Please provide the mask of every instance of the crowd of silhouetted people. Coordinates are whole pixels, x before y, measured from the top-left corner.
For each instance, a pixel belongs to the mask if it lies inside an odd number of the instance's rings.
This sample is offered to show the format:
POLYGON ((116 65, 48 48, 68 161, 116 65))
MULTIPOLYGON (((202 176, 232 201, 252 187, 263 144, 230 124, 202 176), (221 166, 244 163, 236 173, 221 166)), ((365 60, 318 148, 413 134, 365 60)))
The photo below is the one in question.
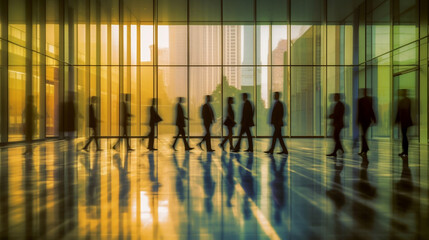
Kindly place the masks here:
MULTIPOLYGON (((255 126, 254 119, 255 112, 253 103, 249 99, 249 93, 242 93, 242 108, 238 138, 234 146, 233 137, 234 128, 237 124, 233 107, 234 97, 227 97, 226 116, 222 123, 227 130, 227 134, 218 146, 225 152, 229 142, 229 151, 234 152, 239 152, 241 147, 241 141, 245 133, 248 147, 245 152, 254 152, 252 132, 251 128, 255 126)), ((360 89, 361 97, 357 100, 356 123, 361 131, 361 149, 358 155, 365 156, 369 150, 367 135, 370 126, 377 123, 376 113, 372 97, 368 93, 368 89, 360 89)), ((271 146, 264 153, 273 154, 277 141, 281 147, 280 155, 289 153, 283 138, 282 129, 285 124, 286 109, 279 92, 275 92, 269 122, 272 126, 273 132, 271 146)), ((408 130, 413 124, 411 110, 411 100, 407 95, 407 89, 399 89, 395 123, 400 126, 402 138, 402 151, 398 156, 407 157, 409 148, 408 130)), ((341 132, 345 125, 344 119, 347 107, 341 100, 341 94, 336 92, 333 96, 334 103, 332 111, 328 116, 332 121, 332 134, 334 142, 334 150, 326 156, 336 157, 339 152, 344 153, 341 137, 341 132)), ((125 140, 127 151, 133 151, 130 142, 130 124, 132 115, 130 109, 131 94, 123 94, 120 105, 120 124, 121 134, 112 149, 118 150, 121 140, 125 140)), ((212 97, 207 95, 201 109, 201 116, 205 132, 203 138, 196 145, 202 150, 205 142, 206 151, 211 152, 215 151, 211 143, 212 136, 211 128, 216 119, 214 111, 211 105, 212 97)), ((188 118, 183 105, 185 99, 178 96, 175 108, 176 117, 175 122, 177 132, 171 147, 176 151, 177 140, 182 139, 186 151, 194 149, 188 143, 185 129, 188 118)), ((90 143, 95 142, 97 152, 101 150, 98 141, 99 137, 98 126, 100 121, 97 117, 96 106, 99 100, 96 96, 91 96, 88 110, 88 121, 91 135, 82 150, 89 151, 90 143)), ((23 119, 25 119, 23 126, 26 142, 30 143, 33 137, 36 126, 37 110, 32 96, 28 96, 26 103, 23 119)), ((72 138, 76 129, 75 120, 74 94, 70 92, 64 106, 64 130, 66 137, 72 138)), ((148 140, 148 150, 156 151, 154 144, 157 124, 163 120, 157 110, 157 100, 154 98, 149 109, 149 124, 150 130, 147 136, 148 140)), ((31 151, 31 144, 27 144, 27 152, 31 151)))

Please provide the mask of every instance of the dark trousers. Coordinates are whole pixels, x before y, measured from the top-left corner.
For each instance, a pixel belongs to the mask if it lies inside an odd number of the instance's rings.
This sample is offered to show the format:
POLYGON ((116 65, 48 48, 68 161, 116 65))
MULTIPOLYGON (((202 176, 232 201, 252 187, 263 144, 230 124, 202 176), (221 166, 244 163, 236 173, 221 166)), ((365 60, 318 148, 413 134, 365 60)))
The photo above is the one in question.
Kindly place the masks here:
POLYGON ((248 141, 249 148, 247 149, 253 151, 253 142, 251 133, 250 128, 246 126, 244 127, 242 126, 240 130, 239 138, 237 143, 235 147, 236 150, 239 150, 241 145, 241 140, 244 133, 246 133, 248 141))
POLYGON ((335 147, 333 153, 335 153, 339 150, 342 150, 344 153, 344 150, 341 143, 340 132, 341 134, 342 127, 334 127, 334 131, 333 136, 335 143, 335 147))
POLYGON ((282 127, 280 126, 274 126, 274 130, 273 134, 271 147, 269 151, 274 151, 277 139, 279 140, 283 152, 287 152, 287 149, 282 136, 282 127))
POLYGON ((207 150, 211 150, 212 149, 211 146, 211 136, 210 129, 211 125, 209 123, 208 125, 204 125, 205 131, 205 135, 202 139, 200 143, 201 145, 204 141, 206 142, 206 146, 207 150))
POLYGON ((230 149, 233 149, 233 142, 232 138, 233 134, 233 127, 231 126, 227 126, 228 132, 228 134, 224 139, 221 144, 223 147, 225 143, 229 140, 230 145, 230 149))
POLYGON ((362 124, 361 126, 362 134, 361 138, 362 143, 361 152, 366 152, 370 149, 369 148, 367 141, 367 132, 369 128, 370 125, 368 124, 362 124))
POLYGON ((98 136, 97 132, 96 127, 92 128, 91 128, 93 133, 92 136, 91 135, 88 141, 84 147, 84 149, 87 149, 90 144, 92 141, 93 139, 95 142, 97 150, 98 148, 99 150, 98 140, 98 136))
POLYGON ((128 135, 128 127, 126 126, 121 127, 123 128, 123 133, 122 137, 120 137, 113 147, 114 148, 116 148, 117 145, 120 144, 121 139, 124 138, 125 138, 127 146, 127 149, 131 149, 131 148, 128 135))
POLYGON ((408 150, 409 144, 407 134, 408 127, 405 127, 401 126, 402 138, 402 145, 403 153, 408 155, 408 150))
POLYGON ((149 138, 148 145, 148 149, 154 149, 154 145, 155 129, 155 125, 151 125, 150 127, 150 131, 148 137, 149 138))
POLYGON ((172 147, 175 148, 176 143, 179 137, 181 136, 182 139, 184 143, 185 149, 188 149, 189 147, 188 142, 186 140, 185 136, 185 132, 184 127, 178 126, 178 132, 177 136, 176 136, 174 141, 172 147))

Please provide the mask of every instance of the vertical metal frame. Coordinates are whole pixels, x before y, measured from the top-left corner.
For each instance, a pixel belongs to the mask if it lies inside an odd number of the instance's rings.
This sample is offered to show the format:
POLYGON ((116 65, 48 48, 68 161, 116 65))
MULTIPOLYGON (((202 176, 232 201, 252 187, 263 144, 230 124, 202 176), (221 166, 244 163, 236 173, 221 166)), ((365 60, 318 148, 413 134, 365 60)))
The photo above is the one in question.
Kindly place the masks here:
MULTIPOLYGON (((65 97, 64 99, 65 94, 64 90, 65 90, 65 36, 65 6, 63 0, 59 0, 59 9, 58 7, 59 15, 59 56, 59 87, 58 91, 59 97, 59 103, 58 110, 59 116, 59 137, 62 138, 64 137, 64 111, 63 104, 65 101, 65 97)), ((42 97, 45 99, 44 110, 46 116, 46 81, 43 88, 45 92, 42 97)), ((46 134, 46 129, 43 133, 45 138, 46 134)), ((46 80, 46 71, 45 73, 45 82, 46 80)), ((46 30, 44 34, 46 37, 46 30)))
POLYGON ((144 133, 141 132, 142 121, 141 118, 141 106, 144 104, 141 99, 141 64, 140 66, 141 58, 141 27, 140 22, 137 18, 136 25, 136 35, 137 39, 136 50, 137 51, 136 58, 136 73, 137 93, 137 97, 136 95, 137 101, 136 100, 137 106, 137 113, 135 114, 136 118, 137 130, 139 136, 142 136, 144 133))
MULTIPOLYGON (((158 81, 158 0, 153 0, 153 45, 152 56, 153 82, 153 86, 154 98, 158 98, 159 94, 158 81)), ((158 144, 159 128, 157 126, 156 131, 157 142, 158 144)), ((156 108, 158 112, 159 101, 156 101, 156 108)))
POLYGON ((0 144, 7 143, 8 141, 8 105, 9 107, 8 98, 8 1, 3 1, 0 5, 0 18, 1 23, 0 36, 1 52, 0 50, 1 64, 2 69, 0 79, 0 98, 1 102, 0 107, 0 129, 1 133, 0 144))
MULTIPOLYGON (((40 36, 40 44, 39 48, 40 54, 39 58, 40 70, 40 80, 39 84, 40 94, 40 107, 39 116, 41 116, 39 119, 39 134, 40 132, 39 138, 43 140, 46 136, 46 6, 46 0, 39 0, 39 14, 40 36)), ((63 47, 61 40, 59 44, 60 52, 60 58, 63 47)), ((59 114, 60 118, 59 120, 60 127, 60 131, 62 128, 62 122, 61 114, 59 114)), ((59 29, 62 29, 64 24, 59 23, 59 29)), ((60 106, 59 110, 61 113, 62 109, 60 106)), ((61 65, 62 61, 60 60, 59 64, 61 65)), ((59 17, 60 15, 60 19, 62 15, 60 12, 59 17)), ((59 74, 61 77, 61 69, 59 74)), ((60 95, 62 92, 60 89, 60 95)), ((61 33, 60 36, 61 39, 61 33)))
MULTIPOLYGON (((25 76, 25 95, 26 97, 25 102, 27 102, 30 97, 31 97, 33 93, 32 91, 33 87, 32 80, 33 73, 32 70, 33 66, 32 55, 33 54, 32 49, 32 43, 33 43, 32 39, 33 35, 32 23, 33 14, 32 10, 33 2, 32 0, 26 0, 25 10, 26 14, 26 40, 25 44, 26 46, 25 71, 26 75, 25 76)), ((31 116, 27 116, 27 112, 24 113, 26 120, 31 116)), ((33 98, 33 101, 37 100, 33 98)))
POLYGON ((429 91, 429 87, 428 68, 428 10, 427 12, 429 6, 428 2, 424 0, 418 1, 419 5, 419 85, 419 91, 420 89, 419 97, 419 101, 420 105, 419 114, 420 134, 419 132, 420 143, 424 144, 428 143, 429 135, 429 123, 428 119, 429 103, 428 105, 429 100, 427 95, 429 91))
POLYGON ((101 22, 100 24, 101 18, 101 0, 95 0, 95 7, 96 17, 95 15, 96 23, 96 66, 96 84, 97 106, 97 111, 96 113, 98 121, 99 119, 99 124, 97 124, 97 132, 100 136, 101 134, 101 81, 101 22))

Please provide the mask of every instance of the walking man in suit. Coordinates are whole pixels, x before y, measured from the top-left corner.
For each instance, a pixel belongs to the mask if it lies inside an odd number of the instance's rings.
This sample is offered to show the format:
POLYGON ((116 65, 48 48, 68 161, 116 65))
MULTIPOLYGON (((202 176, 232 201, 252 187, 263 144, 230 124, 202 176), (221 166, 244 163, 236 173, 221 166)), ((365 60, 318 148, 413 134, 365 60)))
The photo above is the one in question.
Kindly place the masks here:
POLYGON ((362 88, 363 96, 363 97, 358 100, 357 118, 357 122, 359 126, 360 125, 362 133, 362 143, 361 152, 358 154, 362 156, 366 155, 369 149, 366 136, 368 129, 372 123, 376 123, 376 119, 375 114, 373 108, 373 102, 371 97, 367 95, 367 90, 365 87, 363 90, 362 88))
POLYGON ((224 139, 220 145, 219 145, 222 149, 224 152, 224 146, 225 144, 229 139, 230 147, 231 152, 233 149, 233 143, 232 139, 233 131, 233 127, 234 127, 236 123, 234 120, 234 112, 232 106, 232 105, 234 102, 234 98, 232 97, 228 97, 227 116, 224 122, 224 124, 227 128, 228 130, 228 134, 224 139))
POLYGON ((206 95, 206 102, 202 107, 202 117, 204 125, 205 131, 205 135, 202 139, 197 145, 202 151, 202 144, 205 140, 206 144, 207 152, 211 152, 215 151, 211 148, 211 135, 210 130, 211 126, 215 121, 214 113, 210 103, 212 99, 210 95, 206 95))
MULTIPOLYGON (((129 104, 131 96, 128 92, 124 97, 125 97, 121 104, 121 113, 122 111, 121 118, 121 124, 123 133, 123 137, 125 138, 127 146, 127 151, 134 151, 134 149, 131 149, 130 143, 128 135, 129 128, 131 116, 129 108, 129 104)), ((116 150, 117 149, 117 145, 121 143, 120 142, 121 138, 119 138, 115 145, 114 144, 113 149, 116 150)))
POLYGON ((87 151, 88 153, 89 149, 88 148, 93 139, 94 140, 96 145, 97 151, 101 151, 98 144, 98 140, 97 127, 98 121, 96 117, 95 109, 95 105, 97 102, 97 97, 92 95, 89 107, 89 128, 92 129, 92 135, 89 139, 85 146, 84 145, 83 150, 87 151))
POLYGON ((344 118, 345 108, 344 104, 340 101, 340 94, 335 92, 334 97, 334 101, 336 102, 333 113, 328 117, 334 120, 332 124, 334 128, 333 136, 335 143, 335 147, 332 153, 327 155, 328 156, 332 156, 336 157, 337 156, 336 151, 341 150, 344 154, 344 150, 343 147, 341 143, 340 135, 341 131, 344 126, 344 118))
POLYGON ((178 138, 179 138, 180 135, 184 143, 185 149, 187 151, 194 149, 192 148, 191 148, 186 140, 185 136, 185 132, 184 127, 186 126, 185 121, 185 119, 188 120, 185 116, 183 108, 181 104, 184 102, 184 98, 182 97, 178 97, 178 102, 176 105, 176 124, 178 131, 177 136, 176 136, 172 146, 173 150, 176 151, 175 146, 178 138))
POLYGON ((253 152, 253 142, 250 127, 254 126, 253 117, 254 113, 252 104, 251 103, 248 99, 248 93, 243 93, 242 96, 243 102, 243 106, 241 123, 241 127, 238 141, 233 152, 239 152, 240 150, 241 140, 244 133, 246 133, 248 141, 248 144, 249 148, 244 151, 249 152, 253 152))
POLYGON ((407 93, 408 95, 408 90, 406 89, 402 89, 398 91, 401 98, 398 103, 397 115, 396 116, 395 123, 400 124, 402 136, 402 152, 398 154, 399 156, 403 157, 407 157, 408 155, 408 150, 409 144, 407 134, 408 128, 412 126, 413 122, 411 116, 411 101, 409 97, 408 99, 407 93))
POLYGON ((150 108, 150 123, 149 121, 150 131, 148 137, 149 138, 148 149, 151 151, 155 151, 158 150, 154 148, 155 126, 156 128, 157 123, 158 123, 163 120, 162 119, 157 112, 155 108, 156 102, 156 98, 153 98, 152 100, 152 104, 150 108))
POLYGON ((282 148, 282 152, 277 153, 280 154, 288 154, 288 151, 285 144, 282 136, 282 132, 284 113, 284 105, 280 100, 280 93, 275 91, 274 96, 275 102, 272 110, 271 119, 271 124, 273 125, 274 129, 272 140, 271 148, 264 153, 273 154, 274 149, 276 144, 276 140, 278 139, 282 148))

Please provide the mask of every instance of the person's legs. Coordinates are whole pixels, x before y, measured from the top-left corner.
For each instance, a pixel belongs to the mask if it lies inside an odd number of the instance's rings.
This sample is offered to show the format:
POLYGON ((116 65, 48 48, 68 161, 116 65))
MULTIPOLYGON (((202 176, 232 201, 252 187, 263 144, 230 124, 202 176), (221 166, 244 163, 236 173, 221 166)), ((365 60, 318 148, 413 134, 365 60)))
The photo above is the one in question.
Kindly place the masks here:
POLYGON ((126 141, 127 147, 128 150, 132 149, 131 148, 130 140, 128 132, 129 128, 128 126, 123 127, 125 128, 124 135, 126 141))
POLYGON ((409 128, 405 127, 401 127, 402 135, 402 142, 403 154, 409 155, 408 154, 408 146, 409 146, 407 134, 407 129, 409 128))
POLYGON ((341 128, 336 127, 334 131, 335 148, 334 152, 339 151, 337 150, 342 150, 344 153, 344 150, 341 143, 340 132, 341 134, 341 128))
POLYGON ((228 127, 228 135, 227 139, 229 139, 230 147, 230 149, 233 149, 233 138, 232 140, 233 135, 233 131, 232 127, 228 127))
MULTIPOLYGON (((95 132, 94 128, 91 128, 93 132, 93 135, 89 137, 88 141, 87 142, 83 148, 84 150, 88 150, 88 148, 94 137, 93 137, 95 133, 95 132)), ((97 145, 97 150, 98 148, 98 143, 97 145)))
POLYGON ((340 145, 339 140, 340 142, 339 135, 340 132, 338 127, 334 127, 334 131, 333 136, 335 144, 333 153, 334 153, 338 152, 336 151, 340 149, 340 145))
POLYGON ((148 145, 148 149, 150 150, 154 149, 154 140, 155 126, 150 126, 150 131, 148 137, 149 138, 148 145))
POLYGON ((180 127, 179 132, 179 136, 180 134, 184 143, 185 149, 188 149, 189 147, 188 143, 186 139, 184 127, 180 127))
POLYGON ((241 127, 239 135, 239 138, 234 149, 234 150, 238 151, 239 150, 241 146, 240 147, 241 143, 242 135, 244 134, 244 130, 246 130, 242 127, 241 127))
POLYGON ((96 127, 94 128, 93 129, 93 137, 96 145, 96 149, 99 150, 100 150, 99 144, 98 141, 98 135, 96 127))
POLYGON ((247 137, 249 147, 248 149, 249 151, 253 151, 253 140, 251 132, 249 127, 248 126, 245 130, 247 137))
POLYGON ((274 126, 273 134, 272 137, 271 146, 269 150, 268 151, 268 152, 272 152, 274 151, 277 139, 277 127, 274 126))
POLYGON ((282 129, 280 125, 276 130, 277 130, 277 137, 279 140, 280 144, 282 148, 282 152, 288 152, 288 151, 282 136, 282 129))
POLYGON ((367 130, 368 132, 369 125, 368 125, 364 124, 366 125, 361 125, 362 133, 362 147, 361 151, 362 153, 366 153, 369 149, 366 136, 367 134, 367 130))
POLYGON ((90 136, 87 142, 83 148, 85 150, 87 150, 89 145, 90 145, 91 142, 93 138, 94 137, 90 136))
POLYGON ((176 136, 172 145, 172 148, 175 149, 175 146, 178 139, 181 133, 181 127, 178 127, 177 131, 178 131, 176 136))
POLYGON ((210 125, 206 125, 208 126, 205 126, 206 135, 205 138, 206 146, 207 150, 212 150, 211 145, 211 140, 210 125))

